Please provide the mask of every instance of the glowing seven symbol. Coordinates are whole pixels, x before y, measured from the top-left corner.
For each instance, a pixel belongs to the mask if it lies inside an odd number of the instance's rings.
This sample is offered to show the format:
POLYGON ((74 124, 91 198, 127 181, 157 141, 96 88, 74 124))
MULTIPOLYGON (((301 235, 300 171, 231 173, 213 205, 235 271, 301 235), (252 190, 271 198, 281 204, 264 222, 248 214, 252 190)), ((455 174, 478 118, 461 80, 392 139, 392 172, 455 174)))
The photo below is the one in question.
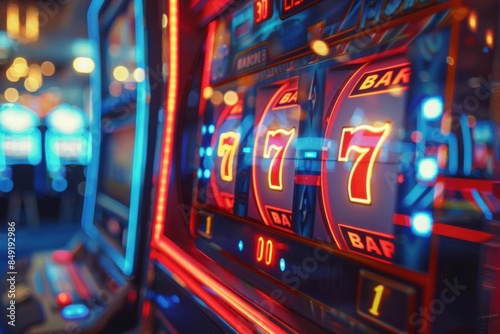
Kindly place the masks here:
POLYGON ((295 128, 288 130, 280 129, 267 131, 264 148, 264 158, 270 158, 273 150, 275 151, 270 164, 268 174, 268 183, 269 189, 281 191, 283 189, 282 178, 284 159, 295 132, 295 128))
POLYGON ((343 128, 340 143, 338 160, 342 162, 347 162, 350 151, 353 150, 359 154, 350 172, 348 183, 348 188, 349 198, 351 202, 370 205, 372 201, 370 185, 375 160, 383 143, 389 135, 391 125, 388 122, 383 125, 378 127, 363 125, 356 127, 347 127, 343 128))
POLYGON ((240 138, 240 133, 229 131, 231 132, 222 133, 220 136, 217 151, 217 156, 222 157, 221 166, 221 170, 220 176, 223 181, 230 182, 233 180, 233 169, 234 159, 238 146, 240 138))

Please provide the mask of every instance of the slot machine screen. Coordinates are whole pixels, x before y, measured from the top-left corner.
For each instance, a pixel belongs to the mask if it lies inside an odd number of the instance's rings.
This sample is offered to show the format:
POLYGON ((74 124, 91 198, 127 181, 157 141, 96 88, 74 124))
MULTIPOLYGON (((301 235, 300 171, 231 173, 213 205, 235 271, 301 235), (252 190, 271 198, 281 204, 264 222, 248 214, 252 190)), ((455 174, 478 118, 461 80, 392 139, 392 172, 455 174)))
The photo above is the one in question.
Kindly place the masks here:
POLYGON ((115 97, 122 95, 126 91, 135 89, 135 84, 139 74, 135 71, 137 66, 136 61, 136 47, 134 1, 129 1, 127 7, 121 10, 117 16, 112 21, 104 45, 105 49, 103 53, 105 69, 105 83, 104 92, 115 97))
POLYGON ((129 211, 131 194, 132 172, 135 138, 135 126, 129 124, 103 134, 103 140, 102 142, 100 187, 97 196, 97 204, 100 209, 96 213, 96 218, 94 222, 98 227, 102 231, 115 242, 117 247, 123 251, 125 250, 128 230, 129 211))

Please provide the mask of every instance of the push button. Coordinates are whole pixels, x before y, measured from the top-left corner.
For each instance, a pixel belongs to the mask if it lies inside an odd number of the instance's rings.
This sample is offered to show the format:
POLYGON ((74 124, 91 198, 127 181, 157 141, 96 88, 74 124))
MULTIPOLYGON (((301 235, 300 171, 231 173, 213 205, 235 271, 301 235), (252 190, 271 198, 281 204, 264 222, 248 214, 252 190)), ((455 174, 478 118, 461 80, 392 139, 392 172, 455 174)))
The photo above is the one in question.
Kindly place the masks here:
POLYGON ((52 253, 52 259, 54 263, 63 264, 71 262, 73 258, 73 254, 71 251, 65 250, 57 250, 52 253))
POLYGON ((61 311, 61 316, 66 320, 80 320, 84 319, 89 316, 89 308, 86 306, 82 304, 74 304, 64 307, 61 311))
POLYGON ((72 302, 72 297, 70 293, 66 292, 60 292, 56 297, 56 301, 59 307, 62 308, 71 304, 72 302))

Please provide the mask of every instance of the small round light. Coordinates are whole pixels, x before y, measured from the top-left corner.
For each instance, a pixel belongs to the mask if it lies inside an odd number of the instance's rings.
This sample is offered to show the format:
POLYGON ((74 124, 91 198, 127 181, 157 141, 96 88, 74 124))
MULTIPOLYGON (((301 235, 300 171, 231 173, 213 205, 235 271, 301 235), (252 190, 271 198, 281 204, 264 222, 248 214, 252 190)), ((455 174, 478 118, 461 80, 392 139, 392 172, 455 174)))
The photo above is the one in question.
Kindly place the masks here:
POLYGON ((215 127, 212 123, 210 126, 209 124, 208 131, 211 135, 212 134, 215 132, 215 127))
POLYGON ((207 147, 206 150, 206 155, 208 156, 212 156, 213 152, 213 149, 211 147, 207 147))
POLYGON ((329 52, 329 48, 327 44, 324 41, 320 40, 313 40, 310 45, 312 50, 317 54, 320 56, 327 56, 329 52))
POLYGON ((203 176, 208 179, 209 177, 210 179, 210 174, 211 174, 209 169, 205 169, 203 173, 203 176))
POLYGON ((238 247, 239 251, 242 251, 244 247, 243 241, 241 239, 238 243, 238 247))
POLYGON ((423 116, 429 120, 435 120, 437 119, 442 115, 443 111, 443 100, 439 97, 432 97, 425 99, 422 104, 422 108, 423 116))
POLYGON ((433 221, 432 217, 430 213, 424 212, 418 212, 413 215, 411 219, 411 229, 414 234, 418 236, 427 237, 431 235, 432 231, 433 221))
POLYGON ((286 263, 284 259, 282 257, 280 260, 280 269, 282 272, 285 271, 286 267, 286 263))
POLYGON ((437 177, 439 170, 436 158, 422 158, 418 163, 418 168, 417 170, 419 179, 423 181, 433 181, 437 177))

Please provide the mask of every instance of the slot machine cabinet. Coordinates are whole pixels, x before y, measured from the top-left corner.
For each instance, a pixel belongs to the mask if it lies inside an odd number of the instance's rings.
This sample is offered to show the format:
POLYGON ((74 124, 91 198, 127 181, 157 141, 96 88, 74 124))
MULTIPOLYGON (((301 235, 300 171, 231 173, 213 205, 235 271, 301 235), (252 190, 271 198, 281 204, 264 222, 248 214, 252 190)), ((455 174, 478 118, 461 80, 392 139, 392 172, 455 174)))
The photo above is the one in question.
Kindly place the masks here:
MULTIPOLYGON (((86 191, 81 230, 64 249, 34 253, 26 265, 17 264, 15 269, 17 273, 16 326, 5 326, 9 333, 122 333, 133 328, 137 321, 138 297, 143 268, 141 259, 147 248, 149 237, 148 219, 150 215, 153 165, 163 82, 152 76, 161 63, 161 54, 158 48, 146 48, 157 39, 153 28, 161 28, 160 14, 141 0, 97 0, 91 2, 88 13, 89 37, 95 53, 91 55, 96 66, 90 77, 92 102, 88 141, 92 154, 87 169, 86 191), (151 26, 151 33, 146 28, 146 20, 151 26)), ((65 130, 72 124, 66 117, 65 130)), ((60 136, 51 139, 62 141, 67 139, 60 136)))
POLYGON ((231 2, 165 2, 168 25, 169 78, 165 105, 166 117, 154 221, 148 288, 142 308, 145 332, 190 331, 194 317, 216 331, 375 333, 494 333, 498 325, 492 316, 499 307, 493 288, 499 285, 497 248, 498 182, 494 175, 496 131, 490 104, 493 86, 485 78, 497 71, 498 2, 490 1, 478 5, 470 1, 387 2, 381 1, 339 3, 334 6, 327 1, 255 1, 231 2), (194 70, 192 50, 183 50, 182 40, 196 41, 192 34, 201 30, 204 40, 199 47, 204 54, 194 70))
POLYGON ((37 205, 34 190, 35 175, 34 166, 40 164, 42 156, 42 136, 39 128, 40 120, 39 116, 32 110, 26 107, 16 103, 5 103, 0 108, 0 191, 7 194, 9 198, 8 203, 8 211, 12 218, 16 219, 20 218, 23 202, 25 206, 27 220, 32 224, 38 221, 37 205))

